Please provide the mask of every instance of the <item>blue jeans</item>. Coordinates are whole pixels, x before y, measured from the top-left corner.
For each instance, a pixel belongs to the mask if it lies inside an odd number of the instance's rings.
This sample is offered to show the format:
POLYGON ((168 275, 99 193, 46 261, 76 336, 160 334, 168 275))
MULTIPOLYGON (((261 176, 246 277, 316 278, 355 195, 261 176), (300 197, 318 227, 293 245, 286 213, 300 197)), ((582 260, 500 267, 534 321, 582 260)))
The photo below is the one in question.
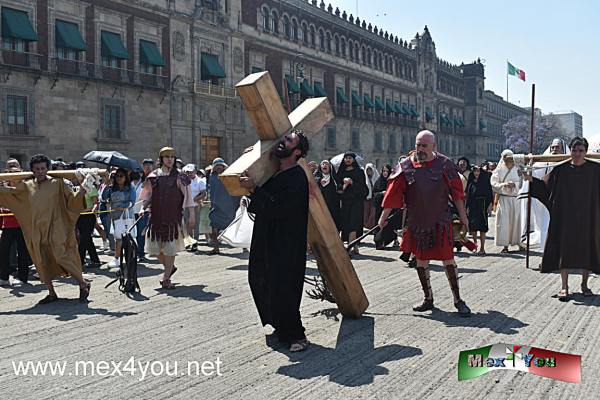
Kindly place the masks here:
MULTIPOLYGON (((144 257, 145 253, 145 237, 143 231, 146 227, 149 221, 149 216, 147 213, 136 223, 137 237, 136 239, 138 247, 138 258, 144 257)), ((136 221, 139 217, 139 214, 136 214, 135 217, 136 221)))
POLYGON ((110 232, 111 222, 110 213, 102 213, 101 215, 100 213, 100 218, 101 222, 106 234, 106 236, 109 242, 110 249, 114 251, 115 247, 115 244, 114 237, 110 232))

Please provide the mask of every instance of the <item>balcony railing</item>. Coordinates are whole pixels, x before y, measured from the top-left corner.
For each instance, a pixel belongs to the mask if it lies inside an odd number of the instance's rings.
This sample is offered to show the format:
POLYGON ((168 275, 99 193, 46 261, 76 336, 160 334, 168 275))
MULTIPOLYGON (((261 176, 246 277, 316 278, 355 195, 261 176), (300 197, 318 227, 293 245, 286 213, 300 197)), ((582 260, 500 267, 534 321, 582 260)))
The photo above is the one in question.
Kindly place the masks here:
POLYGON ((41 65, 43 57, 42 55, 31 53, 21 52, 10 50, 2 49, 0 52, 0 64, 6 65, 39 71, 41 69, 41 65))
POLYGON ((441 124, 440 128, 440 132, 442 133, 449 134, 460 134, 464 133, 464 128, 459 126, 445 124, 441 124))
POLYGON ((77 76, 88 79, 94 79, 154 88, 168 90, 168 82, 167 77, 130 70, 105 66, 82 61, 53 58, 50 64, 50 71, 56 73, 68 75, 77 76))
POLYGON ((223 97, 233 98, 237 97, 237 92, 235 88, 231 86, 221 85, 216 85, 210 82, 193 82, 192 87, 193 93, 200 94, 205 94, 223 97))

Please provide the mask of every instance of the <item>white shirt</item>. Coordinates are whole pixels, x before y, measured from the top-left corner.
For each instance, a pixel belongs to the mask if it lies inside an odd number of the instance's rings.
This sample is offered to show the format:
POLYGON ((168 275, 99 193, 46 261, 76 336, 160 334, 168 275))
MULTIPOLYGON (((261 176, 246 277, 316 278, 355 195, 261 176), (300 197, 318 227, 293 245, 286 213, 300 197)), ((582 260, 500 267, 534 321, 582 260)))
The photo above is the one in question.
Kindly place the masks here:
POLYGON ((191 184, 192 198, 196 198, 202 191, 206 191, 206 182, 205 178, 201 178, 197 176, 195 178, 191 180, 191 184))

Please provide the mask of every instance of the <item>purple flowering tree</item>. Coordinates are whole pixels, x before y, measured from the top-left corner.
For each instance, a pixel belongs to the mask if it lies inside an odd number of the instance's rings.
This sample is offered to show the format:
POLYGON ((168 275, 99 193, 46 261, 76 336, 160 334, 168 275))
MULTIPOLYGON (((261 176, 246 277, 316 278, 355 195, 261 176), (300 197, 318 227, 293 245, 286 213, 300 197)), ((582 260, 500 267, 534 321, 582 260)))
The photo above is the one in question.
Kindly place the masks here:
MULTIPOLYGON (((503 125, 502 130, 505 137, 505 147, 516 153, 521 153, 525 154, 529 153, 530 125, 530 116, 519 116, 509 120, 503 125)), ((535 116, 535 123, 533 154, 542 154, 555 137, 565 138, 560 122, 554 115, 535 116)))

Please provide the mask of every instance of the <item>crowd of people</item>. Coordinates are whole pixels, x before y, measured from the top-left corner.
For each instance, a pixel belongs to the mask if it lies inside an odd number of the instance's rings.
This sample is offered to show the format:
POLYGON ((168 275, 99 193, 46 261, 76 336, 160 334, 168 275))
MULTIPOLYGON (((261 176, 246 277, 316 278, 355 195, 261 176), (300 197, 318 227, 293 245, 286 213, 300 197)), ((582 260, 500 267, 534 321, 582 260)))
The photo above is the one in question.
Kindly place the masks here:
MULTIPOLYGON (((177 158, 175 148, 162 147, 156 159, 144 159, 141 172, 112 167, 106 180, 100 180, 82 161, 68 165, 38 153, 28 164, 33 176, 4 181, 0 187, 0 202, 2 217, 0 244, 0 286, 19 286, 28 283, 31 263, 35 265, 39 279, 48 287, 48 295, 39 302, 45 304, 59 299, 52 282, 58 276, 72 276, 79 285, 81 302, 87 300, 92 284, 82 276, 82 269, 100 267, 99 253, 114 255, 107 267, 117 268, 124 238, 128 233, 137 239, 137 262, 147 262, 146 253, 157 258, 164 268, 161 289, 174 289, 175 257, 185 249, 196 252, 203 234, 211 256, 220 253, 219 235, 230 226, 242 204, 254 217, 248 281, 263 325, 272 325, 279 340, 291 343, 290 351, 302 351, 309 346, 299 314, 306 263, 309 181, 297 161, 308 153, 308 141, 301 131, 292 131, 281 138, 273 154, 279 159, 281 170, 259 187, 249 175, 241 176, 240 185, 251 193, 245 200, 230 195, 219 177, 228 166, 221 157, 202 170, 177 158), (48 176, 48 171, 74 167, 78 172, 68 179, 48 176), (94 231, 103 243, 96 249, 94 231)), ((588 142, 577 136, 568 145, 558 137, 549 144, 546 154, 571 154, 563 163, 536 163, 524 169, 510 149, 503 150, 499 161, 472 165, 465 156, 453 161, 437 151, 435 134, 424 130, 417 135, 414 152, 400 156, 397 165, 384 165, 378 170, 371 162, 361 167, 362 158, 351 150, 330 160, 308 163, 340 236, 354 255, 360 254, 359 244, 366 229, 374 232, 377 250, 392 242, 402 250, 401 258, 416 268, 425 298, 412 309, 418 313, 435 308, 428 267, 431 260, 442 261, 458 314, 467 318, 472 313, 460 294, 454 248, 460 251, 465 240, 471 239, 478 255, 484 255, 489 218, 495 216, 494 242, 501 254, 524 249, 526 236, 545 250, 540 267, 541 272, 561 271, 562 287, 557 298, 569 299, 568 278, 570 269, 584 269, 581 287, 584 296, 594 295, 588 285, 589 271, 600 273, 600 243, 595 232, 600 223, 597 205, 600 200, 600 165, 587 162, 588 142), (576 240, 570 234, 578 229, 587 240, 576 240), (533 196, 530 215, 526 198, 533 196)), ((8 159, 5 173, 23 172, 18 160, 8 159)))

